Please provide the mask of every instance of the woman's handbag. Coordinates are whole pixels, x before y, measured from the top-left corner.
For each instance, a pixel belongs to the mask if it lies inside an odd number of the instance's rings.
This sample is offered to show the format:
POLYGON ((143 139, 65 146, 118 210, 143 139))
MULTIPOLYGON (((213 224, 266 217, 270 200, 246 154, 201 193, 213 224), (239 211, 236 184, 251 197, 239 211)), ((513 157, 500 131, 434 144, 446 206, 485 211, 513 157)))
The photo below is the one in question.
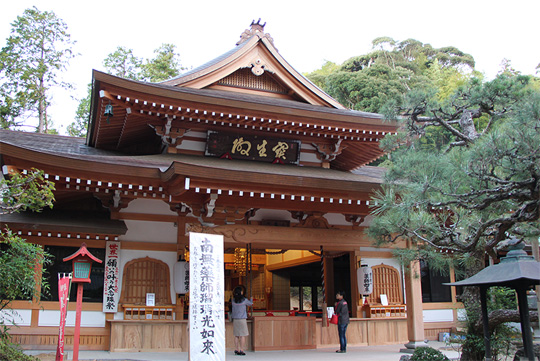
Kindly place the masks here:
POLYGON ((330 323, 333 324, 338 324, 338 316, 337 314, 333 314, 330 320, 330 323))

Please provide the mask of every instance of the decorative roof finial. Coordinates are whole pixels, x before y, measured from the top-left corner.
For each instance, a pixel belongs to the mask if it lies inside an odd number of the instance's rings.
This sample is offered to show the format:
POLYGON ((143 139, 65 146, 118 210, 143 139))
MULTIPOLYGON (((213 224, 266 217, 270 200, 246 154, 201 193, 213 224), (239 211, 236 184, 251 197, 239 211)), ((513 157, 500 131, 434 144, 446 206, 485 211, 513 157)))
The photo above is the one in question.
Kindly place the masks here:
POLYGON ((235 45, 239 45, 245 42, 253 36, 257 36, 262 39, 263 38, 267 38, 273 45, 273 40, 270 34, 264 33, 264 28, 266 24, 266 22, 262 24, 261 25, 261 20, 260 17, 257 21, 253 20, 250 25, 250 29, 247 29, 241 34, 240 39, 235 45))
POLYGON ((263 24, 259 23, 261 22, 261 18, 260 17, 256 23, 254 20, 253 20, 250 26, 252 31, 258 31, 256 30, 263 32, 264 28, 265 24, 266 26, 266 22, 263 24))

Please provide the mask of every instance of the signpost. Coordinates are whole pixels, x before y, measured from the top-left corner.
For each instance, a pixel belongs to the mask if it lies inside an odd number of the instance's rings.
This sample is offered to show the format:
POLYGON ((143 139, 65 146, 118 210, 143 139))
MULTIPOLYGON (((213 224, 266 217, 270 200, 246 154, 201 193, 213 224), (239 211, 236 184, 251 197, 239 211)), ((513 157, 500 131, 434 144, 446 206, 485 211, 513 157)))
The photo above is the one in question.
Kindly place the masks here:
POLYGON ((113 313, 117 312, 119 299, 120 287, 119 283, 120 267, 120 242, 116 241, 107 241, 106 246, 106 255, 104 271, 104 283, 103 306, 103 312, 108 313, 113 313))

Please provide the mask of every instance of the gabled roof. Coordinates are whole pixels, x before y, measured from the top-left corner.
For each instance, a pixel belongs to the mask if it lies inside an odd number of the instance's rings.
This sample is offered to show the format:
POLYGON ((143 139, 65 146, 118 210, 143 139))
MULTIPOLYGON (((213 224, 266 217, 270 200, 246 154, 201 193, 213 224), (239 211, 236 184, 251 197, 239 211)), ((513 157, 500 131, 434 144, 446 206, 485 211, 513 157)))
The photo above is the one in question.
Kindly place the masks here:
POLYGON ((263 25, 252 23, 251 29, 245 31, 235 49, 194 70, 175 78, 159 83, 153 83, 124 79, 96 71, 93 72, 93 85, 87 146, 134 155, 157 154, 167 151, 176 152, 176 146, 187 131, 205 132, 209 130, 234 131, 238 134, 276 136, 297 140, 315 147, 318 157, 325 157, 325 165, 335 169, 350 171, 359 168, 385 155, 378 142, 386 135, 397 131, 397 122, 385 122, 380 114, 355 111, 345 108, 299 73, 283 59, 273 44, 271 37, 263 32, 263 25))
POLYGON ((207 88, 251 93, 296 100, 310 104, 340 109, 345 109, 342 105, 319 88, 291 66, 279 53, 275 47, 272 38, 263 31, 264 26, 258 22, 251 24, 251 29, 246 30, 234 49, 209 62, 178 77, 162 82, 161 84, 178 87, 184 87, 200 89, 207 88))

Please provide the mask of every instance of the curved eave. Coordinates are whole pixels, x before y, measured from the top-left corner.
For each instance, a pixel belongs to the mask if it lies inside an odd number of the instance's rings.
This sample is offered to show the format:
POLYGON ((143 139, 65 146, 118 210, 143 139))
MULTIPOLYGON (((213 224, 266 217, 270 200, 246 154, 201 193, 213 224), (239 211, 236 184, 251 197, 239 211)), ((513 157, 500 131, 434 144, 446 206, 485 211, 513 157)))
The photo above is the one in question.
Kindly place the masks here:
POLYGON ((341 110, 292 102, 273 104, 274 100, 263 103, 261 97, 246 97, 239 99, 236 95, 218 91, 190 89, 174 87, 167 87, 155 84, 140 82, 117 77, 94 70, 94 81, 98 82, 94 90, 94 97, 99 98, 100 83, 107 84, 141 94, 142 98, 147 97, 151 102, 153 97, 157 103, 160 98, 189 102, 195 106, 213 105, 229 109, 233 108, 260 113, 265 112, 277 119, 281 116, 289 117, 294 116, 310 119, 316 124, 323 124, 330 123, 339 126, 344 125, 371 126, 391 132, 396 131, 397 123, 389 122, 382 124, 383 118, 381 114, 354 111, 345 109, 341 110))
POLYGON ((312 169, 283 165, 251 164, 248 162, 205 159, 211 163, 204 164, 198 161, 196 156, 194 162, 185 162, 174 160, 174 156, 142 156, 138 157, 70 155, 53 154, 34 149, 27 149, 4 143, 2 147, 2 155, 5 164, 20 168, 40 168, 47 172, 54 172, 65 177, 96 178, 103 178, 121 183, 128 183, 136 180, 139 184, 162 185, 166 186, 181 183, 187 176, 193 180, 193 184, 210 185, 216 188, 226 189, 237 183, 239 187, 254 191, 267 192, 271 191, 287 193, 293 190, 303 191, 307 194, 341 197, 355 195, 363 198, 381 185, 381 179, 375 176, 361 175, 317 168, 312 169))

